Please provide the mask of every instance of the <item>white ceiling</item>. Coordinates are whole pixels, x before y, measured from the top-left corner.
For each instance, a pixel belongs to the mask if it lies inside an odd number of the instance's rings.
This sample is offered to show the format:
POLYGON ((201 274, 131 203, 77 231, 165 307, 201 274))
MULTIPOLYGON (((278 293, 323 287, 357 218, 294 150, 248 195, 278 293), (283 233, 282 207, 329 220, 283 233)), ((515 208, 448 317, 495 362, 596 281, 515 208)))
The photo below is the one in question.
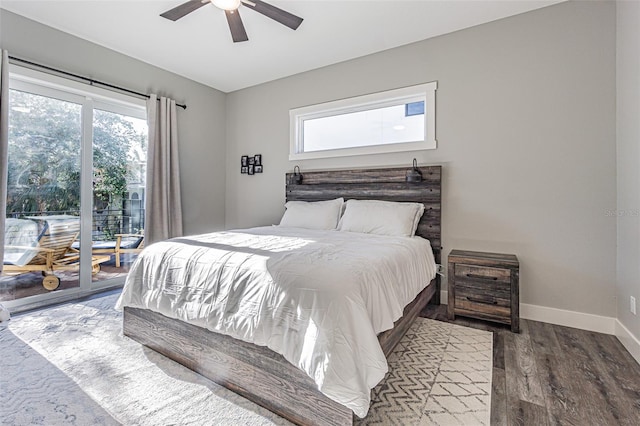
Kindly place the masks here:
POLYGON ((404 1, 324 0, 266 1, 305 19, 296 32, 246 7, 240 7, 240 13, 249 37, 249 42, 233 44, 224 12, 209 4, 175 22, 161 18, 159 14, 187 0, 0 0, 2 8, 133 57, 220 90, 228 92, 469 27, 557 3, 563 0, 422 0, 404 1))

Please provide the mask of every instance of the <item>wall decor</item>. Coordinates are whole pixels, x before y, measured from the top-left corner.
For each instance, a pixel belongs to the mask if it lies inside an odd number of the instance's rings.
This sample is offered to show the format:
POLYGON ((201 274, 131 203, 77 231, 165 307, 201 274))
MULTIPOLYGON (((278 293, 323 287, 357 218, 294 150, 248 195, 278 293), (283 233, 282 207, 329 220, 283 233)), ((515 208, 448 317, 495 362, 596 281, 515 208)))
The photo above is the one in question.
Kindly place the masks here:
POLYGON ((263 173, 263 169, 262 156, 261 154, 257 154, 253 156, 245 155, 241 155, 241 174, 253 175, 256 173, 263 173))

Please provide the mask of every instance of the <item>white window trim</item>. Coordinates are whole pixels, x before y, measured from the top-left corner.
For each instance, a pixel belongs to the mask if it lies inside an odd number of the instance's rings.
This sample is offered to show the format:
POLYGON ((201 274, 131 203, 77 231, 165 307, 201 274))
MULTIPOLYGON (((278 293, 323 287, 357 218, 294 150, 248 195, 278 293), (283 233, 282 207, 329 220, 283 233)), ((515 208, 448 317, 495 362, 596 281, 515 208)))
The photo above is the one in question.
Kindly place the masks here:
POLYGON ((437 144, 435 128, 435 93, 437 89, 437 80, 428 83, 340 100, 298 108, 290 110, 290 148, 289 161, 374 154, 397 152, 416 151, 437 148, 437 144), (425 140, 420 141, 327 150, 307 152, 303 152, 304 142, 303 128, 305 120, 313 119, 373 109, 388 106, 397 105, 398 101, 409 102, 425 99, 425 140))

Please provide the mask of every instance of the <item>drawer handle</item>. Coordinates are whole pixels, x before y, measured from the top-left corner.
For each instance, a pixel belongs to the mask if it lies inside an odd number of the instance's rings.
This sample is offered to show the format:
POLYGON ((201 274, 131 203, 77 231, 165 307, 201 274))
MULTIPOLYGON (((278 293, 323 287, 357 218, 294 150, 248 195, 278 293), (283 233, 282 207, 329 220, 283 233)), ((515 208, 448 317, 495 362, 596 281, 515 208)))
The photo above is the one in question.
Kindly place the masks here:
POLYGON ((496 280, 499 278, 495 277, 487 277, 482 275, 472 274, 466 274, 468 278, 485 279, 489 279, 496 280))
POLYGON ((485 300, 481 299, 477 299, 467 296, 467 299, 471 302, 477 303, 490 304, 497 305, 498 302, 494 300, 494 301, 489 302, 485 300))

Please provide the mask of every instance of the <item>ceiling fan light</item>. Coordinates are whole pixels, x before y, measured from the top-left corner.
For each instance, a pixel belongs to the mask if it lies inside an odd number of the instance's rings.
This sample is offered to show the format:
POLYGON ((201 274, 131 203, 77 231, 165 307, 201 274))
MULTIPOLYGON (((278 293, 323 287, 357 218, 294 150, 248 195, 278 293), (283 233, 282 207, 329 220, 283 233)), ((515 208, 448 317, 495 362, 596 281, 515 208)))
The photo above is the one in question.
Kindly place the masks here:
POLYGON ((241 3, 241 0, 211 0, 212 3, 217 7, 224 10, 228 10, 230 11, 237 10, 241 3))

